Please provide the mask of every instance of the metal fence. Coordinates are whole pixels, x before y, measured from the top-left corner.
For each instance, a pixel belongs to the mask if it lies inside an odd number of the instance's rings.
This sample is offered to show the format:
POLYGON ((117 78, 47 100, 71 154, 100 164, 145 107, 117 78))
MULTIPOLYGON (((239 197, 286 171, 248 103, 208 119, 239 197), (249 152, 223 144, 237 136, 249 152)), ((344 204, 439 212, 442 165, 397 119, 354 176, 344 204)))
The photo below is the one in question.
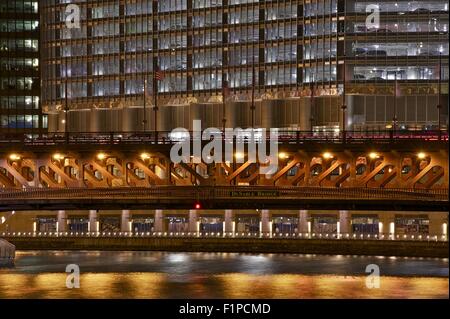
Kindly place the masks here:
MULTIPOLYGON (((192 141, 196 139, 196 136, 201 136, 201 132, 190 132, 184 136, 174 136, 171 132, 165 131, 157 132, 97 132, 49 133, 42 134, 35 136, 24 134, 0 134, 0 145, 50 146, 67 145, 116 145, 153 144, 170 145, 182 141, 192 141)), ((347 143, 375 142, 382 143, 388 143, 401 140, 436 141, 448 141, 448 132, 444 130, 438 131, 434 130, 420 131, 395 131, 389 130, 367 131, 362 131, 319 132, 287 130, 278 130, 277 134, 279 143, 286 144, 301 144, 306 142, 347 143)), ((226 142, 240 142, 245 143, 248 139, 250 129, 237 136, 228 135, 221 132, 217 133, 217 138, 221 138, 226 142)), ((266 130, 264 133, 255 129, 254 134, 254 140, 270 141, 270 131, 266 130)))
POLYGON ((289 239, 293 240, 297 239, 310 240, 388 240, 417 241, 440 241, 444 242, 448 241, 448 235, 438 235, 420 234, 416 235, 382 234, 365 234, 343 233, 301 233, 303 232, 287 233, 259 232, 172 232, 0 232, 0 236, 6 238, 104 238, 218 238, 231 238, 266 239, 270 238, 275 239, 289 239))
POLYGON ((27 199, 41 200, 64 199, 87 199, 91 200, 108 198, 110 200, 137 199, 166 199, 205 200, 270 199, 276 200, 285 199, 344 199, 367 200, 381 200, 385 199, 402 200, 443 201, 448 201, 448 189, 430 189, 380 188, 346 187, 341 188, 331 187, 305 187, 299 186, 295 187, 273 186, 154 186, 150 187, 125 187, 103 188, 24 188, 21 189, 0 188, 0 201, 27 199))

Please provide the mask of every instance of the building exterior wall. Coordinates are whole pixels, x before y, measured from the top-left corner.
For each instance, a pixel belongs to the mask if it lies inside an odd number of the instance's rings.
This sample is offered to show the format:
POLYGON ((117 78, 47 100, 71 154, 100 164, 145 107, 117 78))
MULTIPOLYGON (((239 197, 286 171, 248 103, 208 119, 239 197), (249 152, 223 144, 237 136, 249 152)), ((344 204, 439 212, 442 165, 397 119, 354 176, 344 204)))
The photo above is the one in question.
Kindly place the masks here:
POLYGON ((20 132, 30 134, 42 133, 47 127, 47 118, 41 114, 40 87, 40 28, 39 5, 38 1, 12 0, 14 1, 1 1, 0 6, 0 133, 15 133, 20 132))
POLYGON ((206 127, 223 125, 222 88, 226 80, 232 94, 225 99, 225 116, 227 126, 251 126, 250 106, 253 94, 256 105, 254 126, 259 127, 275 127, 305 130, 342 129, 343 121, 342 108, 344 91, 346 96, 346 129, 387 129, 395 122, 400 129, 437 128, 438 82, 441 77, 442 126, 447 125, 448 63, 448 1, 399 1, 395 7, 392 1, 376 1, 381 11, 381 24, 377 30, 366 27, 366 6, 374 2, 334 0, 311 1, 205 0, 141 0, 137 1, 113 0, 77 1, 81 14, 80 29, 68 29, 65 25, 67 1, 44 0, 42 5, 43 75, 43 104, 45 111, 53 115, 51 131, 63 131, 67 128, 61 124, 66 118, 62 111, 67 107, 69 128, 73 130, 143 130, 144 79, 147 79, 147 129, 156 128, 151 106, 153 102, 153 74, 157 65, 165 74, 165 78, 158 82, 159 130, 173 129, 170 120, 185 114, 195 118, 205 117, 206 127), (79 116, 89 116, 95 123, 83 126, 79 116), (124 110, 132 119, 118 117, 115 108, 124 110), (439 60, 443 65, 439 73, 439 60))

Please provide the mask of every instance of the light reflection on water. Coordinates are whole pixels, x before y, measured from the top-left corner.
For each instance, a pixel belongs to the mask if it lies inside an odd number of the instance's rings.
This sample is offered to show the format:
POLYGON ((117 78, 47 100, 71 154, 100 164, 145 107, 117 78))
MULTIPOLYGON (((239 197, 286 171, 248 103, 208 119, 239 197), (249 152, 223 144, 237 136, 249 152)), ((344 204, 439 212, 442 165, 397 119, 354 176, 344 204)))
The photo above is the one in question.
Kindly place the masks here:
POLYGON ((0 298, 448 298, 448 259, 398 258, 308 255, 261 254, 256 255, 225 253, 179 253, 157 252, 68 252, 34 251, 32 252, 18 252, 15 269, 0 269, 0 298), (64 286, 66 281, 65 266, 72 263, 79 264, 81 271, 81 289, 68 289, 64 286), (365 285, 365 267, 372 263, 379 265, 382 276, 380 289, 368 289, 365 285))

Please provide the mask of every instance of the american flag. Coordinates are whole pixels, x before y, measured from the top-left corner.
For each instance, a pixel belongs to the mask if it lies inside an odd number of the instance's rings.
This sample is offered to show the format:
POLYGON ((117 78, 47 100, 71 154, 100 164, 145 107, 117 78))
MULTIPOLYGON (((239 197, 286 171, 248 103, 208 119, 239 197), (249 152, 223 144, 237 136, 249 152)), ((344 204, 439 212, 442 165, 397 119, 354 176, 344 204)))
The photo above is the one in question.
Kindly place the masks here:
POLYGON ((165 76, 164 72, 160 70, 159 66, 157 66, 155 70, 155 79, 158 81, 160 81, 164 80, 165 76))

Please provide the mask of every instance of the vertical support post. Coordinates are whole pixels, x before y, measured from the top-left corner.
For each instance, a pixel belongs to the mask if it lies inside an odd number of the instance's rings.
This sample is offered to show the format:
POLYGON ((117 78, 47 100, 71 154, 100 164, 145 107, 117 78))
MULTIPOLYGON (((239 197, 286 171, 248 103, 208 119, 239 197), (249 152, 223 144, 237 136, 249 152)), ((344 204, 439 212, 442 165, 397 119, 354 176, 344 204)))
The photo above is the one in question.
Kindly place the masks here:
POLYGON ((155 232, 162 232, 164 231, 163 214, 163 210, 155 210, 154 221, 155 232))
POLYGON ((57 226, 58 232, 65 232, 67 228, 67 218, 66 211, 62 210, 59 210, 57 214, 57 226))
POLYGON ((97 215, 97 210, 90 210, 89 213, 89 217, 88 232, 92 232, 96 233, 98 232, 97 215))

